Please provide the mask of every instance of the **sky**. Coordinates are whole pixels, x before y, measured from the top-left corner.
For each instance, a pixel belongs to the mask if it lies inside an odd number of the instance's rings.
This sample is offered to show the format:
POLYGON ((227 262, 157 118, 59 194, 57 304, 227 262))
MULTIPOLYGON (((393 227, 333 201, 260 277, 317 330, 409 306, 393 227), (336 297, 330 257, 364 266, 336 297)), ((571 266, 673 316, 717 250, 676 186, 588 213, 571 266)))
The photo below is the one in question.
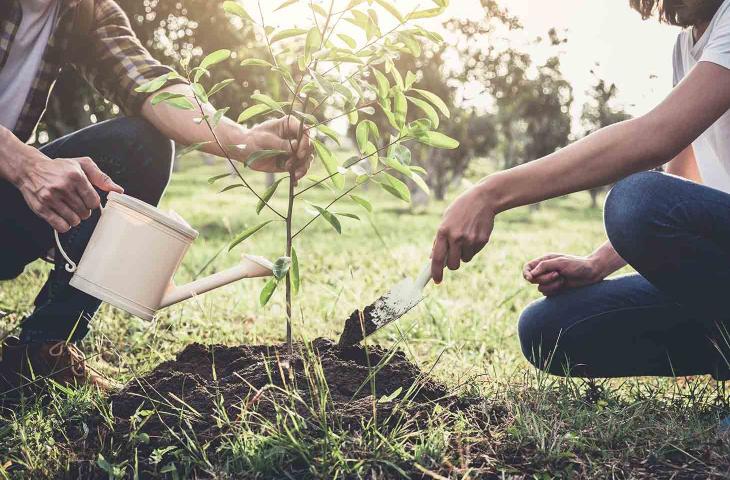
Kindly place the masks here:
MULTIPOLYGON (((510 34, 510 39, 517 45, 524 47, 537 62, 545 59, 550 49, 530 45, 537 36, 544 36, 552 26, 569 39, 562 47, 560 56, 563 72, 574 88, 573 116, 577 119, 586 99, 585 93, 595 81, 590 72, 594 68, 601 78, 616 84, 619 90, 617 102, 633 115, 645 113, 661 101, 672 87, 672 51, 679 29, 661 24, 654 20, 644 20, 628 6, 629 0, 503 0, 509 11, 520 18, 524 26, 524 31, 510 34)), ((482 12, 479 0, 451 0, 447 13, 431 26, 438 29, 438 23, 448 17, 474 17, 475 12, 482 12)), ((275 14, 270 13, 279 2, 262 2, 266 16, 278 23, 287 24, 288 20, 304 12, 297 12, 297 6, 275 14)), ((394 2, 403 13, 415 7, 431 7, 431 0, 399 0, 394 2)))
MULTIPOLYGON (((585 92, 595 80, 589 72, 598 61, 601 66, 596 70, 601 77, 616 84, 619 90, 618 101, 632 114, 639 115, 651 109, 667 95, 672 87, 672 52, 679 29, 662 24, 652 19, 644 21, 639 14, 628 7, 629 0, 508 0, 509 9, 523 20, 527 37, 544 36, 549 28, 555 27, 560 31, 566 30, 568 41, 560 58, 564 74, 574 86, 575 108, 580 109, 585 99, 585 92)), ((451 7, 457 15, 468 14, 469 10, 479 4, 478 0, 455 0, 451 7)), ((537 57, 546 55, 538 49, 533 53, 537 57)))

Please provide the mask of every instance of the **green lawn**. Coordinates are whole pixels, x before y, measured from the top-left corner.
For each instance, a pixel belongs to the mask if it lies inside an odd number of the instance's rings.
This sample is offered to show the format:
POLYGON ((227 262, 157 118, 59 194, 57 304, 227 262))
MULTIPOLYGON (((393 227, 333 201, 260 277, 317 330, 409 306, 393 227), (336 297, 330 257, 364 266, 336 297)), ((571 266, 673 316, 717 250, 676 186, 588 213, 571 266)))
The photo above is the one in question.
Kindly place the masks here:
MULTIPOLYGON (((622 478, 671 476, 704 478, 729 474, 728 444, 716 436, 716 423, 726 409, 723 391, 707 379, 656 380, 586 383, 575 380, 558 380, 537 374, 521 356, 516 331, 518 312, 539 294, 520 277, 523 262, 548 251, 587 254, 604 239, 600 210, 590 209, 588 194, 580 194, 544 203, 539 210, 523 208, 500 216, 488 248, 459 272, 449 272, 443 286, 428 286, 426 301, 398 323, 386 328, 373 339, 386 347, 398 343, 415 362, 462 395, 482 395, 483 422, 435 416, 433 423, 374 461, 386 478, 398 478, 417 464, 430 471, 423 478, 493 478, 611 477, 622 478)), ((296 298, 294 332, 298 338, 337 337, 350 312, 377 297, 405 275, 415 275, 428 258, 433 235, 445 204, 432 201, 425 210, 411 214, 407 205, 373 188, 360 193, 379 207, 369 223, 363 209, 348 201, 336 210, 359 214, 363 221, 344 219, 341 237, 324 221, 318 221, 296 242, 303 287, 296 298)), ((259 306, 258 295, 264 280, 246 280, 163 311, 155 323, 144 322, 105 305, 82 347, 105 372, 124 382, 170 358, 189 343, 259 344, 283 341, 285 329, 282 291, 265 307, 259 306)), ((105 402, 84 390, 78 393, 56 392, 50 402, 31 404, 0 419, 0 477, 34 478, 67 475, 71 464, 82 455, 77 447, 85 419, 105 402)), ((179 284, 192 278, 236 233, 258 221, 251 198, 240 189, 218 194, 225 182, 210 185, 206 179, 225 170, 188 160, 174 176, 162 205, 180 213, 201 233, 177 277, 179 284)), ((0 325, 8 334, 31 308, 34 292, 40 288, 48 267, 37 261, 17 281, 1 284, 0 309, 12 312, 0 325)), ((213 260, 206 273, 235 264, 243 252, 275 258, 283 251, 283 230, 273 225, 257 236, 213 260)), ((250 475, 254 467, 216 464, 213 470, 177 457, 179 476, 229 473, 233 477, 250 475)), ((135 464, 124 449, 107 448, 105 459, 132 478, 135 464)), ((383 478, 353 463, 348 477, 383 478)), ((312 464, 304 477, 328 478, 333 472, 312 464)), ((311 198, 312 203, 325 203, 333 194, 319 189, 311 198)), ((301 208, 298 219, 310 218, 301 208)))

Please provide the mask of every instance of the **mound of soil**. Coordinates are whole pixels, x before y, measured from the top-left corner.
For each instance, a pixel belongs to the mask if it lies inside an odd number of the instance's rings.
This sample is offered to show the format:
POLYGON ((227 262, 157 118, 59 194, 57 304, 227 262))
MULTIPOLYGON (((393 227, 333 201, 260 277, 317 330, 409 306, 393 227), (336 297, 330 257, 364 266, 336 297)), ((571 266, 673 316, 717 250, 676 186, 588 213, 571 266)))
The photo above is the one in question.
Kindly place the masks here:
POLYGON ((200 440, 215 440, 222 432, 215 419, 220 418, 224 409, 229 419, 263 423, 281 418, 282 406, 295 411, 305 420, 312 420, 312 426, 321 421, 322 406, 327 411, 326 421, 346 429, 358 429, 375 415, 375 420, 386 427, 389 422, 413 421, 426 416, 436 403, 444 404, 453 402, 445 386, 431 379, 409 361, 401 351, 387 351, 381 348, 356 346, 342 347, 327 339, 318 339, 308 344, 296 344, 291 359, 284 344, 269 346, 229 346, 192 344, 178 354, 176 359, 162 363, 146 376, 131 382, 121 391, 110 398, 117 427, 126 425, 129 432, 140 419, 131 419, 138 411, 152 412, 140 430, 149 434, 152 442, 180 424, 180 419, 184 417, 200 440))

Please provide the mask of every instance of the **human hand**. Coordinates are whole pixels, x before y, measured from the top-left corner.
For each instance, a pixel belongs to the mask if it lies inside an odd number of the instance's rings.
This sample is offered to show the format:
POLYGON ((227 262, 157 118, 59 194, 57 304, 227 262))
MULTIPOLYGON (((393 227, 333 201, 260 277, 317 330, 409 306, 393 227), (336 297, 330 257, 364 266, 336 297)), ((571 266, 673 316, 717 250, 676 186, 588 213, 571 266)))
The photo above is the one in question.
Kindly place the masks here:
POLYGON ((548 254, 528 262, 523 269, 523 277, 529 282, 538 286, 538 290, 545 296, 551 296, 566 290, 596 283, 602 280, 605 276, 598 267, 597 262, 591 257, 584 257, 560 254, 548 254))
POLYGON ((443 271, 445 266, 452 270, 457 270, 462 262, 469 262, 478 253, 482 250, 489 240, 493 229, 496 212, 488 196, 482 188, 482 183, 471 188, 456 199, 445 212, 432 248, 432 278, 437 285, 443 278, 443 271))
POLYGON ((22 170, 15 183, 31 210, 47 222, 59 233, 65 233, 90 216, 92 211, 100 206, 100 198, 94 187, 101 189, 102 191, 123 193, 123 188, 117 184, 107 175, 88 157, 65 159, 50 159, 36 150, 32 158, 23 163, 22 170))
POLYGON ((289 116, 278 119, 269 120, 255 126, 247 131, 244 142, 245 146, 241 160, 245 162, 254 152, 262 150, 278 150, 289 152, 286 156, 263 158, 249 165, 252 169, 263 172, 293 172, 295 181, 300 179, 307 173, 312 161, 312 145, 305 130, 301 143, 298 139, 301 123, 297 118, 289 116))

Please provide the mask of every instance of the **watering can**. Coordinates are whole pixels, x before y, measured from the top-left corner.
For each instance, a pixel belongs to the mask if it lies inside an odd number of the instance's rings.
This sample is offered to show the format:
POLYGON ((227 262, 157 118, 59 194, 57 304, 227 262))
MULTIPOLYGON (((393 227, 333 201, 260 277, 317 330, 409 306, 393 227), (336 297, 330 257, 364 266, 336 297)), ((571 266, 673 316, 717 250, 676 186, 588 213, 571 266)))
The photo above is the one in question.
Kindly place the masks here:
POLYGON ((247 255, 238 266, 182 286, 175 286, 173 278, 189 247, 199 234, 177 214, 166 214, 152 206, 127 195, 110 192, 96 227, 78 265, 70 259, 61 246, 57 231, 55 235, 58 250, 67 262, 65 270, 74 273, 69 285, 88 294, 145 320, 151 320, 157 310, 242 279, 272 276, 273 264, 265 258, 247 255))

